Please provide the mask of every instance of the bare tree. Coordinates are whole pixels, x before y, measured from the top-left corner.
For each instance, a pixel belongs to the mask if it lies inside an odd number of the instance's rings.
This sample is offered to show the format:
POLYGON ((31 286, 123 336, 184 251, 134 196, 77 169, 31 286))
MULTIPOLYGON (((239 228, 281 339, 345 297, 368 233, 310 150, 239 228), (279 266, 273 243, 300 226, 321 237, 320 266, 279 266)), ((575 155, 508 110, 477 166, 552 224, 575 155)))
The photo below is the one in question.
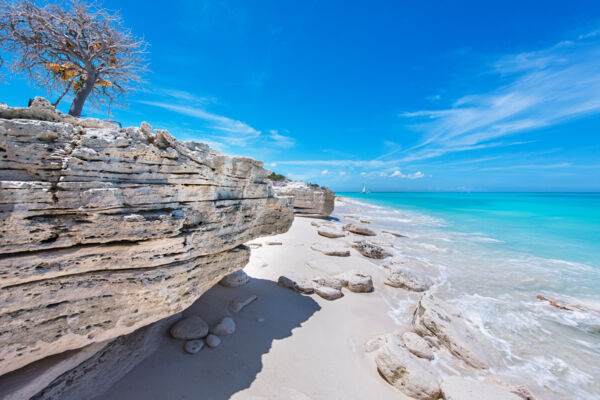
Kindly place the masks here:
MULTIPOLYGON (((99 6, 89 6, 77 0, 39 6, 33 0, 12 1, 0 0, 0 48, 12 54, 7 64, 11 71, 25 75, 41 86, 52 92, 61 93, 55 103, 55 107, 69 91, 74 91, 74 98, 69 111, 70 115, 80 117, 87 98, 97 105, 116 102, 141 83, 141 75, 146 69, 144 55, 147 43, 134 37, 130 31, 124 28, 120 14, 111 13, 99 6)), ((0 59, 0 66, 5 61, 0 59)))

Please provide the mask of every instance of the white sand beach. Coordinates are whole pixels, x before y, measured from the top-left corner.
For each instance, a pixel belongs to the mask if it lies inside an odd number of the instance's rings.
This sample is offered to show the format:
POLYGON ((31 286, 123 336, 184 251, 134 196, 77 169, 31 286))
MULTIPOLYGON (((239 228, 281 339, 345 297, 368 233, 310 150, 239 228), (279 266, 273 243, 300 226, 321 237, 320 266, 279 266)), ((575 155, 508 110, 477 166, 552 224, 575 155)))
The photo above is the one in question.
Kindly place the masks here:
MULTIPOLYGON (((448 391, 445 398, 477 399, 479 390, 490 390, 485 399, 525 399, 540 393, 540 387, 535 383, 504 375, 493 367, 476 365, 496 363, 497 357, 477 330, 454 310, 438 317, 451 322, 437 338, 423 335, 432 345, 425 343, 425 354, 434 350, 429 361, 412 348, 413 354, 390 355, 392 369, 386 379, 396 381, 393 386, 379 373, 375 358, 383 336, 401 338, 403 332, 417 329, 411 325, 416 306, 424 294, 384 284, 392 258, 380 259, 367 258, 351 247, 354 242, 365 239, 389 249, 412 245, 410 238, 383 229, 366 218, 346 214, 352 210, 361 210, 353 201, 350 207, 341 200, 330 220, 296 216, 291 229, 286 233, 249 242, 252 252, 250 262, 244 269, 250 279, 247 284, 233 288, 216 285, 184 312, 183 316, 199 316, 212 326, 226 316, 233 318, 238 329, 231 335, 221 337, 222 343, 216 348, 204 347, 199 353, 191 355, 183 350, 184 341, 172 339, 166 331, 159 349, 97 399, 314 399, 408 399, 407 392, 416 398, 438 398, 439 384, 448 391), (342 298, 331 301, 314 294, 302 294, 276 284, 283 275, 296 282, 319 277, 333 276, 349 270, 372 276, 373 291, 365 293, 356 293, 344 288, 342 298), (361 229, 372 229, 377 235, 368 237, 348 232, 345 237, 331 238, 318 235, 318 226, 340 231, 346 223, 353 223, 361 229), (258 298, 238 312, 232 312, 228 305, 231 299, 255 294, 258 298), (451 397, 448 377, 470 377, 453 388, 463 397, 451 397), (329 248, 350 250, 350 257, 326 256, 322 251, 329 248), (408 374, 403 377, 403 361, 408 361, 408 374), (405 391, 402 381, 414 386, 405 391), (399 367, 393 363, 404 358, 399 367), (433 392, 426 392, 431 383, 433 392)), ((431 285, 438 281, 437 272, 422 262, 418 271, 431 285)), ((436 251, 436 246, 431 244, 428 251, 436 251)))
POLYGON ((365 342, 375 336, 399 328, 388 314, 389 307, 382 293, 397 290, 383 285, 384 273, 381 268, 352 250, 352 257, 329 257, 311 249, 313 243, 329 244, 343 239, 329 239, 317 234, 317 228, 310 223, 324 220, 297 217, 288 233, 255 241, 263 245, 252 250, 251 262, 243 270, 252 278, 248 284, 235 288, 214 287, 201 297, 184 315, 199 315, 211 325, 227 314, 236 320, 237 330, 233 335, 224 337, 221 345, 213 349, 205 348, 195 356, 185 353, 182 348, 183 342, 165 336, 160 348, 98 399, 324 399, 341 398, 364 399, 368 398, 397 399, 405 396, 383 381, 364 349, 365 342), (340 272, 349 269, 358 270, 372 275, 375 289, 373 293, 355 293, 344 290, 344 297, 335 301, 328 301, 316 295, 302 295, 277 285, 277 280, 282 274, 296 279, 340 272), (231 298, 253 293, 259 298, 237 313, 230 313, 226 308, 231 298), (323 267, 322 271, 308 267, 308 262, 323 267), (267 245, 272 242, 281 242, 281 245, 267 245))

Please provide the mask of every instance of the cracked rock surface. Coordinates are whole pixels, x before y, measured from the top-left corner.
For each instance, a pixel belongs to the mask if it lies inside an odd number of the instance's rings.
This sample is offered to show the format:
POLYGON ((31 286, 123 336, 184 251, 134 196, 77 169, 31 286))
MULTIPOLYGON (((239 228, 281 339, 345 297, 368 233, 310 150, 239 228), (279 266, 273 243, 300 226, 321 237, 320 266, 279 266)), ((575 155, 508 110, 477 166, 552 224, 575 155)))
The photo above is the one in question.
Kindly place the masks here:
POLYGON ((226 275, 242 268, 248 261, 250 249, 242 244, 256 238, 286 232, 294 219, 289 199, 275 197, 263 163, 249 158, 223 155, 204 144, 179 141, 166 131, 154 130, 144 122, 140 128, 123 128, 98 120, 82 120, 63 115, 52 108, 46 100, 37 97, 29 108, 0 108, 0 375, 14 370, 47 356, 118 337, 183 310, 226 275))

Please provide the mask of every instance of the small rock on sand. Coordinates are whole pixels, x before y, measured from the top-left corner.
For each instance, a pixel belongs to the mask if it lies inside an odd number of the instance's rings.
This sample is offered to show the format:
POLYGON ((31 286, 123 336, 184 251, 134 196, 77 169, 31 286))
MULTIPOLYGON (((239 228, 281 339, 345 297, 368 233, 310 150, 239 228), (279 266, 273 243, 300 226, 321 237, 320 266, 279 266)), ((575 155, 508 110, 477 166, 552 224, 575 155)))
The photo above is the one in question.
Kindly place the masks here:
POLYGON ((238 270, 224 277, 219 281, 219 285, 226 287, 238 287, 246 284, 250 279, 248 275, 242 270, 238 270))
POLYGON ((225 317, 217 324, 211 329, 211 333, 218 336, 222 336, 229 335, 235 333, 236 325, 233 319, 229 317, 225 317))
POLYGON ((315 284, 315 286, 323 286, 332 288, 337 290, 341 290, 344 285, 342 280, 340 279, 329 277, 319 277, 312 280, 315 284))
POLYGON ((499 386, 457 376, 452 376, 445 379, 441 385, 441 391, 445 400, 522 400, 521 397, 499 386))
POLYGON ((395 266, 389 269, 389 271, 384 283, 389 286, 395 287, 417 292, 422 292, 426 290, 430 287, 430 283, 424 279, 423 279, 411 271, 395 266))
POLYGON ((392 255, 389 252, 381 247, 362 240, 354 243, 352 247, 358 251, 361 254, 366 257, 376 259, 383 259, 392 255))
POLYGON ((398 335, 394 334, 385 335, 385 340, 378 351, 375 359, 378 370, 385 380, 408 396, 416 399, 429 400, 438 400, 440 393, 440 388, 438 382, 438 375, 428 362, 411 354, 403 344, 398 335))
POLYGON ((195 354, 199 352, 203 348, 204 344, 202 340, 190 340, 185 342, 184 347, 184 351, 190 354, 195 354))
POLYGON ((355 224, 348 224, 343 227, 343 230, 351 232, 357 234, 365 236, 376 236, 376 233, 370 229, 366 227, 357 225, 355 224))
POLYGON ((310 294, 314 292, 314 283, 308 280, 301 280, 295 282, 297 291, 300 293, 305 294, 310 294))
POLYGON ((406 347, 410 352, 418 357, 430 360, 433 360, 434 356, 433 352, 428 342, 415 333, 408 331, 403 334, 402 338, 406 347))
POLYGON ((249 304, 256 300, 258 296, 254 295, 242 295, 230 300, 229 305, 228 307, 230 311, 236 313, 240 311, 249 304))
POLYGON ((278 241, 270 241, 265 244, 272 246, 278 245, 282 245, 282 242, 278 241))
POLYGON ((248 246, 253 249, 259 248, 263 246, 262 245, 261 243, 249 243, 248 246))
POLYGON ((345 237, 346 235, 347 234, 343 231, 329 226, 322 226, 318 229, 317 233, 321 236, 327 237, 330 238, 336 238, 345 237))
POLYGON ((211 334, 209 334, 206 338, 205 340, 208 347, 213 348, 214 348, 220 345, 221 341, 221 340, 218 336, 211 334))
POLYGON ((307 280, 302 280, 297 282, 285 276, 280 276, 278 280, 278 285, 282 287, 287 288, 300 293, 306 294, 310 294, 314 292, 314 287, 313 283, 307 280))
POLYGON ((208 333, 208 324, 198 316, 193 316, 189 317, 185 317, 179 320, 171 326, 170 331, 171 336, 176 339, 188 340, 195 339, 199 339, 205 337, 208 333))
POLYGON ((334 300, 342 297, 343 295, 341 291, 337 289, 326 286, 316 286, 313 291, 321 297, 327 300, 334 300))
POLYGON ((343 286, 347 287, 350 291, 358 293, 361 292, 369 292, 373 290, 373 284, 372 279, 370 275, 359 272, 352 271, 350 272, 345 272, 337 275, 334 277, 342 281, 343 286))
POLYGON ((319 243, 311 245, 311 249, 320 252, 325 255, 330 256, 345 257, 349 257, 351 254, 349 250, 345 248, 341 247, 332 247, 322 244, 319 243))

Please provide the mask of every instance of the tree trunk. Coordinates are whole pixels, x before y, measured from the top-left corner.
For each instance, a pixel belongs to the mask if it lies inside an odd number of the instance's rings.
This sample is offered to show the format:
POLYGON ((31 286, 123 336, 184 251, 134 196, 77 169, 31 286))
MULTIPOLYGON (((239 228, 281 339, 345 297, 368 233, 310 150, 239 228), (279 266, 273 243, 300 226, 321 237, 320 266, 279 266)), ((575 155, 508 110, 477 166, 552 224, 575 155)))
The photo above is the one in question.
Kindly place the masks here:
POLYGON ((57 108, 60 102, 63 98, 68 92, 71 89, 73 81, 70 81, 64 91, 59 97, 53 104, 54 107, 57 108))
POLYGON ((92 91, 97 78, 96 72, 90 73, 88 72, 87 78, 82 86, 76 93, 68 114, 75 117, 80 117, 81 115, 84 104, 87 98, 92 91))

